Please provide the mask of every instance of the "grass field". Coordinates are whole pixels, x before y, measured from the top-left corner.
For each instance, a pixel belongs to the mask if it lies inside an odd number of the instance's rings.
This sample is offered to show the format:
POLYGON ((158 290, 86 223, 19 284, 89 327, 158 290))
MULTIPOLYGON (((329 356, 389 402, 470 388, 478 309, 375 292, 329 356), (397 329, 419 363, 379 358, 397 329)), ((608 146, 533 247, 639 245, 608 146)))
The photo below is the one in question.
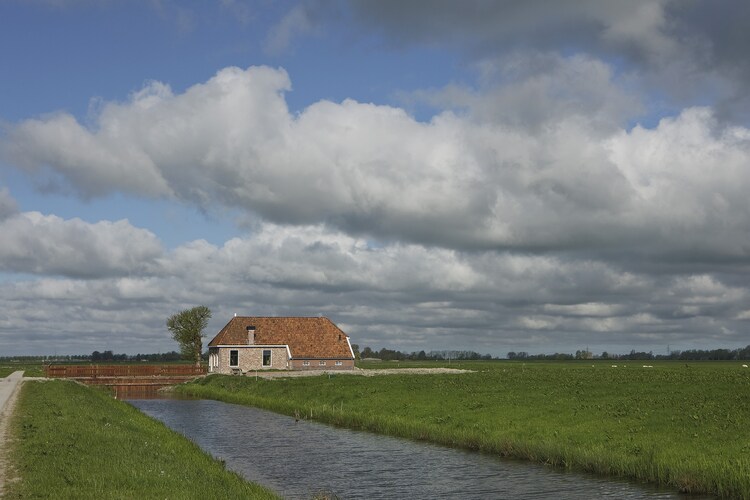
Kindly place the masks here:
MULTIPOLYGON (((453 362, 450 367, 472 369, 474 373, 455 375, 326 376, 270 380, 216 375, 178 387, 178 391, 196 396, 258 406, 336 425, 468 448, 546 463, 555 466, 671 486, 685 492, 708 493, 731 498, 750 498, 750 371, 736 362, 647 362, 654 367, 644 368, 641 362, 453 362)), ((374 363, 373 368, 408 367, 408 363, 374 363)), ((412 366, 448 366, 433 361, 412 366)))
POLYGON ((42 363, 0 363, 0 378, 6 377, 16 371, 24 371, 24 376, 29 377, 39 377, 44 376, 42 363))
POLYGON ((182 499, 231 498, 277 498, 273 493, 257 485, 249 483, 200 450, 196 445, 125 403, 113 399, 105 392, 65 381, 25 382, 11 424, 12 435, 10 459, 20 480, 6 484, 5 498, 63 498, 88 499, 111 498, 178 498, 182 499))

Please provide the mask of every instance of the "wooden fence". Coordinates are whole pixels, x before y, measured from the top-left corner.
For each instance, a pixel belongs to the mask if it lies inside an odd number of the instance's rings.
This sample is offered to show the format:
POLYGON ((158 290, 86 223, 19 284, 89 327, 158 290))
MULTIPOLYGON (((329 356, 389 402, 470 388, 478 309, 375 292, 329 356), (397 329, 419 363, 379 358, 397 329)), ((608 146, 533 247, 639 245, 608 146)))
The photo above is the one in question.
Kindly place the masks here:
POLYGON ((44 367, 46 378, 84 378, 93 379, 101 377, 177 377, 199 376, 206 373, 206 367, 183 364, 173 365, 48 365, 44 367))

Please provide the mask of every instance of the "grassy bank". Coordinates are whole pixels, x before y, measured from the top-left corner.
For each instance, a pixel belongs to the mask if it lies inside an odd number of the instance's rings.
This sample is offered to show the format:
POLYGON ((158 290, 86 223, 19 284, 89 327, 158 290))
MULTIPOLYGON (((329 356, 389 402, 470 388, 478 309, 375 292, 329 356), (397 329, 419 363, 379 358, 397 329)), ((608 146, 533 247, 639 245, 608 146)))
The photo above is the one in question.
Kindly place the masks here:
POLYGON ((224 469, 222 465, 183 437, 125 403, 113 399, 104 392, 64 381, 25 382, 11 424, 12 435, 10 461, 15 467, 19 480, 6 485, 6 498, 181 498, 276 498, 274 494, 257 485, 246 482, 238 475, 224 469))
POLYGON ((474 449, 573 469, 667 485, 686 492, 698 492, 736 498, 750 498, 750 371, 737 363, 651 363, 653 368, 644 368, 641 363, 557 363, 464 363, 450 365, 478 371, 460 375, 395 375, 375 377, 329 376, 275 380, 222 376, 214 376, 179 387, 179 391, 197 396, 263 407, 291 415, 318 420, 342 426, 474 449))

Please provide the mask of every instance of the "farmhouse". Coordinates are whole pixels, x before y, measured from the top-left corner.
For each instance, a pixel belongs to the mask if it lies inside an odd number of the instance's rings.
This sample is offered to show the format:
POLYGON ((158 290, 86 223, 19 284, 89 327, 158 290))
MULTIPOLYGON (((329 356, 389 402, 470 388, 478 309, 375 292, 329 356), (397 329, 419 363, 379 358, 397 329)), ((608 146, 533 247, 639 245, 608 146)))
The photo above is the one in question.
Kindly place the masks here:
POLYGON ((234 316, 209 343, 209 373, 237 374, 257 370, 271 369, 288 370, 349 370, 354 368, 354 355, 348 336, 326 317, 252 317, 234 316))

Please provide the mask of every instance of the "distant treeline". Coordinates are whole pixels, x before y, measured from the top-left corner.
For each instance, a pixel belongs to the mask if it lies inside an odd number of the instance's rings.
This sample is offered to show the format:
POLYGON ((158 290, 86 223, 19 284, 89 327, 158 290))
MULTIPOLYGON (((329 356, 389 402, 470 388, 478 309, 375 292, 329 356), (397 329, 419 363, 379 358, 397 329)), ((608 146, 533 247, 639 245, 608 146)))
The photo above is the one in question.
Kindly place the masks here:
POLYGON ((482 354, 472 351, 452 350, 432 351, 426 352, 422 350, 418 352, 405 353, 400 351, 383 348, 378 351, 374 351, 370 347, 366 347, 360 351, 358 344, 352 344, 355 355, 358 359, 372 358, 391 361, 422 360, 488 360, 497 359, 488 354, 482 354))
POLYGON ((647 352, 640 352, 633 350, 626 354, 616 354, 605 351, 598 356, 587 350, 580 350, 573 354, 563 353, 531 355, 525 352, 511 352, 507 353, 507 359, 516 360, 562 360, 585 359, 620 360, 705 360, 750 360, 750 345, 743 348, 733 349, 720 349, 706 350, 694 349, 681 351, 672 349, 668 354, 655 354, 651 351, 647 352))
POLYGON ((178 361, 182 359, 180 352, 172 351, 164 353, 140 354, 133 355, 123 354, 116 354, 110 350, 106 350, 102 352, 94 351, 90 354, 72 355, 56 355, 34 356, 8 356, 0 357, 0 361, 34 362, 43 361, 69 361, 74 362, 78 361, 105 362, 127 362, 136 361, 167 362, 178 361))
MULTIPOLYGON (((525 352, 508 352, 506 358, 510 360, 574 360, 578 359, 627 360, 750 360, 750 344, 744 348, 703 350, 695 349, 681 351, 673 350, 666 354, 655 354, 651 351, 647 352, 640 352, 633 350, 626 354, 616 354, 605 351, 600 354, 594 354, 587 350, 579 350, 574 353, 532 354, 525 352)), ((404 361, 411 360, 483 360, 503 359, 489 354, 482 354, 472 351, 456 350, 405 352, 383 348, 377 351, 365 346, 360 352, 358 345, 353 343, 352 347, 358 359, 374 359, 404 361)))
POLYGON ((180 353, 175 351, 171 351, 166 353, 148 354, 140 354, 133 355, 119 354, 115 354, 111 351, 104 351, 100 353, 99 351, 93 351, 89 358, 92 362, 107 361, 152 361, 157 362, 178 361, 183 358, 180 353))

